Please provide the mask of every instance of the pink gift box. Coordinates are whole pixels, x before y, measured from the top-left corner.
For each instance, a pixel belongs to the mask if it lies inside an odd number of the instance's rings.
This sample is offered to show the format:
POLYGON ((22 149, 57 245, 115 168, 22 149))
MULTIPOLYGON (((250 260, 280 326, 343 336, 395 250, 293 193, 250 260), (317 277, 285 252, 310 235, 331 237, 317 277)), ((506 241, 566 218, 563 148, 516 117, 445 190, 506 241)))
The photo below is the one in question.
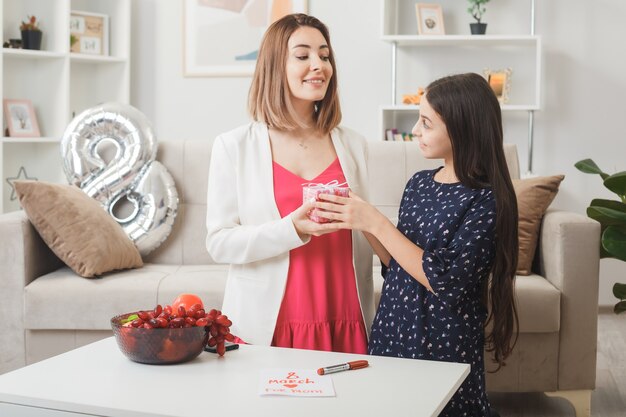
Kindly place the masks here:
MULTIPOLYGON (((307 184, 303 185, 303 202, 308 202, 321 201, 318 196, 321 194, 327 194, 345 197, 349 197, 349 193, 350 189, 343 184, 338 184, 335 180, 333 183, 325 184, 307 184)), ((309 219, 317 223, 328 223, 333 221, 319 216, 318 213, 324 210, 318 209, 312 209, 307 214, 309 219)))

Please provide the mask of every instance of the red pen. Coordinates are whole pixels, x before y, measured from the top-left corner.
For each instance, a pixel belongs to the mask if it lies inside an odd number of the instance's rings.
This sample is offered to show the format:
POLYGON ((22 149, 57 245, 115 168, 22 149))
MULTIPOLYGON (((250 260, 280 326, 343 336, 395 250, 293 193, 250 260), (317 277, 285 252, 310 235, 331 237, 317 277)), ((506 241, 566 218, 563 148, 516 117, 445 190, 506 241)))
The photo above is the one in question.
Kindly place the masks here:
POLYGON ((322 375, 333 373, 349 370, 353 370, 368 367, 368 361, 364 360, 359 360, 353 361, 347 363, 331 366, 317 369, 317 374, 322 375))

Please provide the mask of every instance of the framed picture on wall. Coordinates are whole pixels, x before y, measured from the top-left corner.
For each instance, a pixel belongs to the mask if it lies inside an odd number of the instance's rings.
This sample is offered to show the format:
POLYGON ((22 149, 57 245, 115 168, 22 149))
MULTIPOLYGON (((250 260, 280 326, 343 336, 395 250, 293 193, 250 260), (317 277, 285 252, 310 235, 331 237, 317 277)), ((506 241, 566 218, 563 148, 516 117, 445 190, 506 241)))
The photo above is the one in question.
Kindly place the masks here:
POLYGON ((41 137, 40 132, 34 109, 31 101, 24 99, 19 100, 15 99, 4 99, 3 101, 4 113, 9 137, 41 137))
POLYGON ((70 52, 95 55, 100 55, 109 56, 109 18, 107 15, 81 11, 71 11, 70 16, 70 52))
POLYGON ((444 35, 445 33, 444 23, 441 5, 434 4, 416 3, 416 10, 418 33, 420 35, 444 35))
POLYGON ((308 13, 308 0, 183 0, 183 56, 184 76, 191 77, 252 76, 261 40, 268 26, 285 15, 293 13, 308 13))
POLYGON ((483 73, 488 82, 490 86, 494 92, 499 102, 503 104, 508 103, 509 99, 510 87, 512 71, 511 67, 510 68, 495 70, 488 69, 484 69, 483 73))

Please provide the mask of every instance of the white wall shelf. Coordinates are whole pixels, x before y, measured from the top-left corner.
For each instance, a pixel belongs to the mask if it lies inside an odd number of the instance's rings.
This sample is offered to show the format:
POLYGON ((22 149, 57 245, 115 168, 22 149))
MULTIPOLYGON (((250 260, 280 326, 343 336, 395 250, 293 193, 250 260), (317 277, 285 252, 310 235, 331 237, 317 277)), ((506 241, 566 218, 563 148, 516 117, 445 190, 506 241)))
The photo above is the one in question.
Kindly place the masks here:
MULTIPOLYGON (((380 111, 391 111, 410 112, 419 113, 419 105, 396 104, 398 105, 386 105, 380 106, 380 111)), ((539 106, 531 105, 519 105, 501 104, 501 111, 529 111, 540 110, 539 106)))
MULTIPOLYGON (((92 106, 105 101, 130 102, 130 68, 131 2, 126 0, 0 0, 0 22, 4 42, 10 38, 20 38, 19 24, 32 15, 36 16, 43 32, 42 47, 40 51, 4 48, 0 57, 0 89, 3 99, 27 99, 32 102, 39 126, 41 137, 31 138, 0 137, 0 213, 19 209, 18 201, 11 199, 11 188, 5 179, 16 176, 23 166, 29 176, 52 182, 67 182, 63 174, 59 145, 62 134, 74 115, 92 106), (109 19, 109 56, 70 53, 70 12, 76 10, 108 15, 109 19)), ((7 126, 3 108, 3 133, 7 126)))
POLYGON ((54 59, 65 58, 66 54, 56 52, 46 51, 31 50, 15 49, 3 48, 3 53, 4 59, 28 59, 35 60, 54 59))
POLYGON ((380 38, 386 42, 395 43, 399 46, 477 46, 481 47, 492 46, 533 45, 540 41, 540 37, 532 35, 483 35, 479 36, 473 35, 385 35, 380 38))
POLYGON ((127 61, 126 58, 111 56, 101 56, 84 54, 74 53, 70 53, 70 58, 72 62, 87 62, 110 63, 123 63, 127 61))
MULTIPOLYGON (((501 105, 502 112, 526 112, 528 116, 528 172, 532 172, 532 154, 534 135, 534 112, 541 109, 542 40, 534 31, 534 0, 530 1, 530 33, 521 33, 520 26, 514 29, 514 33, 478 35, 455 33, 463 30, 458 24, 444 35, 418 35, 415 20, 415 2, 411 0, 381 0, 381 40, 391 45, 391 64, 390 103, 380 106, 379 136, 382 141, 386 139, 386 130, 394 128, 401 132, 410 132, 419 115, 419 106, 401 104, 402 94, 416 94, 419 87, 424 88, 433 80, 452 73, 471 72, 482 74, 485 69, 500 70, 511 67, 513 71, 509 101, 501 105)), ((444 21, 448 18, 453 22, 461 21, 460 16, 467 16, 466 7, 457 1, 443 1, 444 21)))
POLYGON ((60 143, 60 138, 56 137, 49 137, 27 138, 22 138, 2 137, 1 141, 4 143, 15 143, 20 144, 20 143, 24 144, 29 143, 60 143))

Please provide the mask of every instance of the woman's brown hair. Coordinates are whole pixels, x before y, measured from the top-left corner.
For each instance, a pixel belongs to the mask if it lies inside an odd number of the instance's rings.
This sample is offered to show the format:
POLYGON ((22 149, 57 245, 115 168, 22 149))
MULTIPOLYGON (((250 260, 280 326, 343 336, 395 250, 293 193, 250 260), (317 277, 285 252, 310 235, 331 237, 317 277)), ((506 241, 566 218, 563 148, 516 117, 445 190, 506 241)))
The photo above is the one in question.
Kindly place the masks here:
POLYGON ((426 95, 428 102, 445 123, 452 145, 454 170, 461 183, 472 188, 480 188, 491 187, 495 196, 496 208, 495 243, 495 256, 491 272, 491 279, 484 283, 485 299, 489 312, 486 323, 487 333, 485 342, 487 351, 492 353, 493 357, 499 368, 510 354, 517 340, 518 318, 514 294, 514 286, 518 257, 518 214, 517 201, 504 154, 501 110, 498 100, 485 79, 474 72, 445 77, 435 81, 426 88, 426 95))
POLYGON ((281 130, 290 130, 306 127, 296 114, 292 104, 286 74, 287 49, 289 38, 299 28, 305 26, 314 28, 320 31, 328 45, 329 59, 333 69, 333 74, 329 81, 325 97, 320 101, 316 102, 313 118, 316 130, 326 134, 339 125, 342 117, 337 90, 337 74, 333 50, 330 41, 329 31, 325 25, 316 18, 305 14, 290 14, 276 21, 268 28, 262 40, 248 98, 248 106, 250 114, 255 121, 262 121, 274 128, 281 130))

